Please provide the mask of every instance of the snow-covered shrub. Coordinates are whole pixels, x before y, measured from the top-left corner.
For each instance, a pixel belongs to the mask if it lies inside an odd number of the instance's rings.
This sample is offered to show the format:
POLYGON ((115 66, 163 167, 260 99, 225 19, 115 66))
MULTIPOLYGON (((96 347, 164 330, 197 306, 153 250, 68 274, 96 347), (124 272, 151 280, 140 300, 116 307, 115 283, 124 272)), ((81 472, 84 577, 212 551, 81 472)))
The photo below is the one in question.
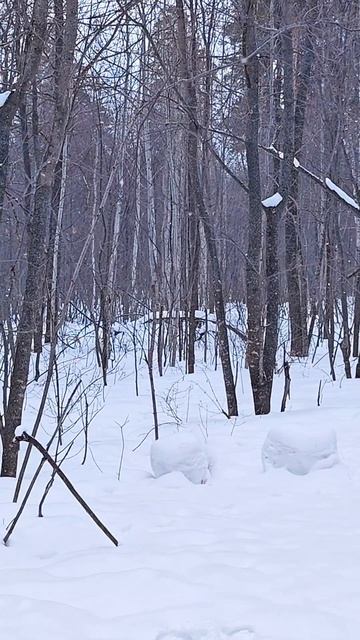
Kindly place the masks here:
POLYGON ((152 444, 151 451, 151 465, 155 478, 174 471, 182 472, 187 479, 196 484, 202 484, 207 481, 209 474, 209 457, 205 445, 191 433, 179 432, 171 435, 163 436, 152 444))
POLYGON ((304 475, 312 470, 332 467, 339 462, 337 448, 336 434, 332 429, 313 425, 295 425, 285 425, 270 430, 263 446, 262 453, 262 458, 264 469, 269 465, 278 468, 284 467, 293 474, 304 475))

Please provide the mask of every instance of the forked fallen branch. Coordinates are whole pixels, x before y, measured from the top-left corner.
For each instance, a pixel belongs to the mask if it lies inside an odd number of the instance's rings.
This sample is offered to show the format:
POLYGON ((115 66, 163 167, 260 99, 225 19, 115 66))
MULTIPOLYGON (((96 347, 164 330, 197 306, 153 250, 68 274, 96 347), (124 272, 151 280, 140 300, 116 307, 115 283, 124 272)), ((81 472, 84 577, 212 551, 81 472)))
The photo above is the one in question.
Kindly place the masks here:
MULTIPOLYGON (((22 442, 26 442, 35 447, 43 456, 43 460, 48 462, 55 472, 62 480, 72 494, 91 518, 103 532, 112 542, 116 546, 118 546, 118 541, 100 520, 79 494, 61 469, 56 463, 45 448, 41 444, 38 440, 24 431, 21 435, 15 437, 14 440, 19 443, 22 442)), ((11 523, 3 540, 4 544, 6 545, 22 512, 21 506, 18 514, 11 523)))

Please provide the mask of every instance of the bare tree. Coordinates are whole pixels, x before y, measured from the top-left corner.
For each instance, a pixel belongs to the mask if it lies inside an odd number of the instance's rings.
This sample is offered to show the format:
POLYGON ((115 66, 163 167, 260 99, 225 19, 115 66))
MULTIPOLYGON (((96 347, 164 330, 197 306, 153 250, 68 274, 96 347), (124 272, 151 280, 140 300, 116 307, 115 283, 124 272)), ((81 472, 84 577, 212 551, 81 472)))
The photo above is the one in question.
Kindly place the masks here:
POLYGON ((78 22, 78 7, 77 0, 67 0, 62 14, 57 17, 62 21, 61 38, 62 42, 61 57, 58 67, 57 90, 59 97, 55 104, 50 136, 42 161, 42 167, 38 174, 32 214, 29 226, 28 257, 26 283, 17 335, 13 368, 11 377, 9 397, 4 418, 4 425, 1 433, 3 446, 1 476, 16 476, 18 445, 14 440, 15 429, 20 426, 28 376, 32 341, 35 329, 36 319, 43 303, 45 261, 45 246, 48 224, 51 214, 51 197, 56 167, 63 147, 69 106, 69 93, 73 71, 73 64, 78 22))

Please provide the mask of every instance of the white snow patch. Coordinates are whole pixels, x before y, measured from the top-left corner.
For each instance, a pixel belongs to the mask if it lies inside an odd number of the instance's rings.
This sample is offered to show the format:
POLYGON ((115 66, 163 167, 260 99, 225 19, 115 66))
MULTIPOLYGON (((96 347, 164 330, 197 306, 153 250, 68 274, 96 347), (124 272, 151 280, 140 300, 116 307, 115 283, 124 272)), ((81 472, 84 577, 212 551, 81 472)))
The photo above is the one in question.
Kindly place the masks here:
POLYGON ((327 187, 331 190, 335 192, 345 203, 358 210, 360 210, 360 207, 358 203, 350 196, 328 178, 326 178, 325 181, 327 187))
POLYGON ((175 471, 180 472, 190 481, 195 484, 203 484, 207 481, 209 473, 209 457, 204 445, 191 433, 178 432, 169 436, 162 437, 158 440, 154 442, 151 448, 151 464, 154 475, 158 477, 175 471))
POLYGON ((285 158, 284 157, 284 156, 283 152, 282 152, 277 149, 272 145, 271 144, 268 148, 270 152, 276 153, 277 156, 281 159, 285 158))
POLYGON ((11 93, 11 91, 6 91, 2 93, 0 93, 0 108, 4 106, 11 93))
POLYGON ((304 475, 315 469, 329 468, 338 463, 337 441, 335 432, 331 428, 302 425, 291 426, 287 425, 271 429, 266 438, 262 451, 264 470, 268 464, 276 468, 284 467, 290 472, 299 475, 304 475))
MULTIPOLYGON (((82 424, 76 426, 73 411, 63 433, 65 447, 80 434, 62 467, 80 493, 121 543, 116 549, 88 517, 59 480, 55 482, 44 505, 44 518, 36 517, 39 502, 52 470, 45 464, 7 547, 0 544, 0 614, 2 638, 23 640, 260 640, 359 640, 360 616, 360 552, 359 381, 338 379, 323 386, 320 408, 315 403, 320 380, 324 380, 324 362, 327 351, 326 344, 317 346, 322 358, 318 364, 308 360, 292 363, 292 393, 285 414, 278 413, 283 393, 283 377, 274 376, 273 412, 267 416, 254 416, 249 371, 241 369, 241 414, 230 422, 215 406, 214 397, 226 406, 222 370, 203 364, 189 377, 181 364, 156 377, 157 395, 168 400, 159 404, 160 437, 173 431, 174 410, 182 422, 181 433, 194 433, 205 447, 201 433, 206 434, 206 450, 216 454, 216 469, 206 487, 194 485, 179 470, 155 480, 149 475, 150 438, 143 440, 150 427, 151 394, 146 363, 139 358, 139 396, 135 393, 133 351, 122 360, 124 376, 110 375, 105 404, 89 427, 89 454, 83 466, 82 424), (287 430, 314 430, 311 425, 335 426, 342 463, 324 472, 294 475, 283 470, 263 473, 259 461, 263 444, 269 430, 280 426, 287 430), (118 473, 124 435, 124 457, 119 482, 118 473), (123 432, 118 427, 130 417, 123 432)), ((68 388, 70 375, 79 371, 88 389, 97 366, 94 348, 89 353, 85 343, 59 356, 64 390, 68 388)), ((4 531, 20 505, 13 505, 14 478, 0 478, 0 516, 4 531)), ((37 436, 45 446, 57 426, 56 397, 53 389, 37 436)), ((40 401, 39 383, 29 384, 22 428, 31 433, 40 401)), ((24 492, 42 457, 33 451, 23 487, 24 492)), ((74 322, 67 334, 76 337, 83 330, 74 322)), ((235 326, 239 316, 235 307, 228 320, 235 326)), ((342 372, 342 355, 338 351, 336 367, 342 372)), ((25 455, 26 444, 20 447, 20 456, 25 455)), ((44 349, 44 369, 48 360, 44 349)))
POLYGON ((281 203, 283 199, 280 193, 276 191, 276 193, 262 201, 262 205, 266 208, 272 208, 276 207, 281 203))

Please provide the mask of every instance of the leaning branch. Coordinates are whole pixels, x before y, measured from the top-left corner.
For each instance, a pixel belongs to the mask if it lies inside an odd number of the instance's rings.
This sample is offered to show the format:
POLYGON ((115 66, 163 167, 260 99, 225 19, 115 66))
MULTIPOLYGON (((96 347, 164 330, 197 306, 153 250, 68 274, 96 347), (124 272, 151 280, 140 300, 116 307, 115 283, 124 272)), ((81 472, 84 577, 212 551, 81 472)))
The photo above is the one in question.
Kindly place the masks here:
MULTIPOLYGON (((323 178, 313 172, 300 163, 296 156, 293 160, 294 168, 323 189, 328 193, 332 194, 335 198, 345 206, 351 209, 353 213, 356 217, 360 218, 360 204, 358 201, 358 194, 356 194, 356 199, 347 193, 329 178, 323 178)), ((248 186, 241 181, 241 180, 218 154, 212 147, 210 150, 216 159, 229 176, 248 194, 248 186)), ((273 146, 266 146, 259 144, 260 149, 284 162, 284 154, 273 146)), ((242 137, 226 131, 215 129, 210 129, 214 133, 231 138, 244 144, 246 141, 242 137)))
MULTIPOLYGON (((360 205, 353 197, 348 194, 329 178, 322 178, 305 167, 294 157, 293 163, 296 170, 305 175, 313 182, 338 199, 338 201, 352 210, 355 216, 360 217, 360 205)), ((273 146, 267 147, 260 145, 260 148, 283 161, 283 154, 274 147, 273 146)))
MULTIPOLYGON (((26 442, 35 447, 40 452, 43 457, 43 460, 46 460, 61 479, 72 494, 95 523, 111 541, 116 546, 118 546, 118 541, 100 520, 76 490, 70 481, 59 466, 55 462, 46 449, 42 446, 40 442, 26 432, 25 431, 20 435, 15 437, 14 440, 19 443, 22 442, 26 442)), ((3 540, 4 544, 6 545, 14 528, 12 525, 9 529, 3 540)))

